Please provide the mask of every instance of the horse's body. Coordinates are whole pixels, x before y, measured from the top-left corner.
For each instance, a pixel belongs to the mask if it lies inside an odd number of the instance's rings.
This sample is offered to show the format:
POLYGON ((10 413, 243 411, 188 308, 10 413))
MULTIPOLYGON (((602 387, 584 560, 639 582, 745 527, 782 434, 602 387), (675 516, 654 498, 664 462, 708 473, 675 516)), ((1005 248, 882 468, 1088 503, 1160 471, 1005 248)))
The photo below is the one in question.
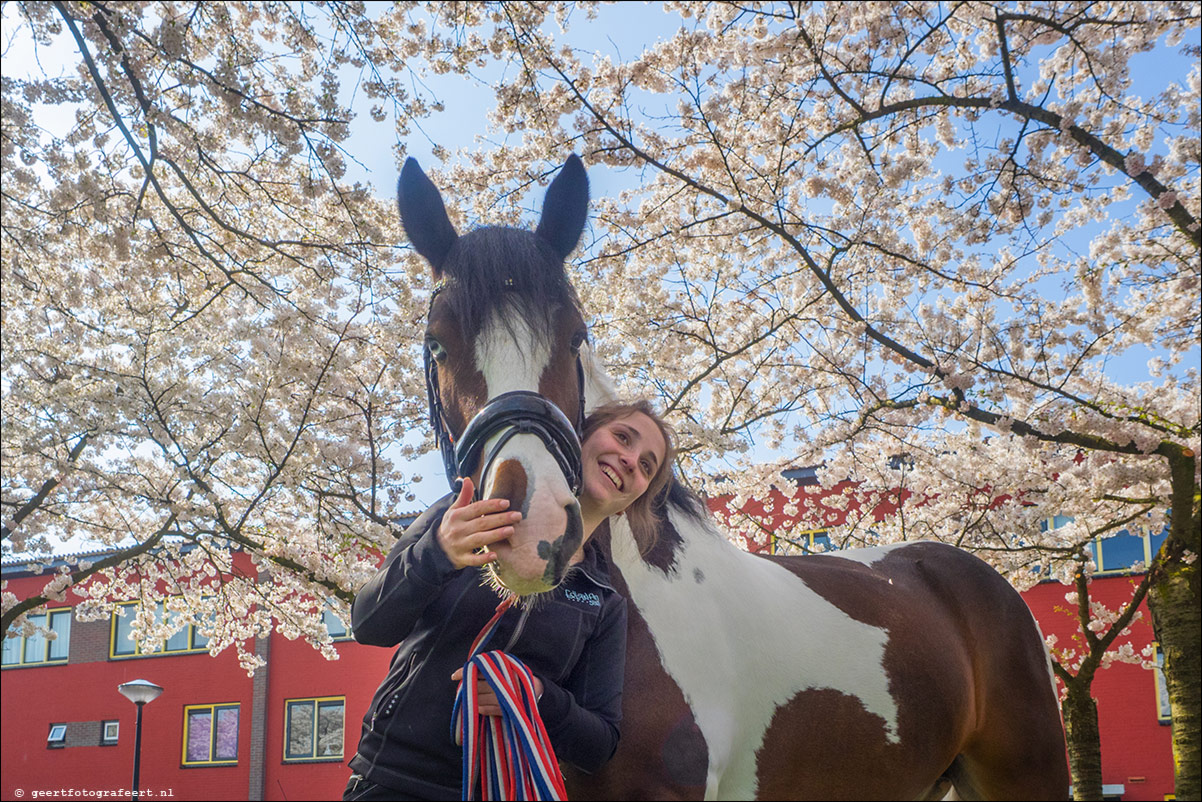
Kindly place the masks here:
POLYGON ((919 542, 808 557, 761 557, 738 550, 686 505, 671 505, 661 542, 644 557, 624 522, 612 520, 611 550, 621 589, 631 602, 622 740, 613 760, 596 776, 567 772, 569 796, 574 799, 939 799, 953 787, 960 798, 1067 798, 1069 784, 1061 725, 1047 657, 1037 625, 1022 599, 993 569, 966 552, 943 544, 919 542))
MULTIPOLYGON (((610 553, 616 587, 630 601, 622 738, 615 756, 602 771, 589 776, 564 767, 571 799, 937 798, 952 790, 962 798, 1066 798, 1069 784, 1062 728, 1047 656, 1037 625, 1020 596, 991 568, 962 550, 936 543, 913 543, 805 557, 761 557, 737 550, 716 530, 698 501, 677 485, 665 501, 665 524, 654 543, 637 543, 621 516, 594 535, 610 553)), ((516 300, 487 306, 478 321, 432 304, 431 330, 445 350, 435 378, 452 391, 440 401, 453 439, 478 427, 468 420, 503 392, 541 393, 566 410, 584 399, 590 407, 610 399, 610 385, 575 332, 581 322, 569 294, 549 304, 540 292, 529 298, 531 282, 488 267, 473 285, 465 276, 480 260, 467 248, 468 234, 453 272, 460 289, 516 300)), ((518 573, 515 592, 556 584, 572 534, 562 515, 563 460, 546 457, 557 448, 520 435, 495 459, 469 462, 493 495, 507 495, 536 518, 515 548, 543 561, 518 573), (526 486, 546 488, 540 508, 524 495, 526 486)), ((438 240, 456 240, 436 191, 412 180, 426 199, 401 204, 406 230, 440 277, 446 249, 438 240), (438 214, 415 208, 430 204, 431 190, 438 214)), ((555 236, 556 179, 549 191, 538 235, 558 243, 544 270, 558 270, 580 234, 574 221, 555 236)), ((507 437, 503 425, 481 447, 485 453, 507 437)), ((505 237, 537 236, 505 228, 505 237)))

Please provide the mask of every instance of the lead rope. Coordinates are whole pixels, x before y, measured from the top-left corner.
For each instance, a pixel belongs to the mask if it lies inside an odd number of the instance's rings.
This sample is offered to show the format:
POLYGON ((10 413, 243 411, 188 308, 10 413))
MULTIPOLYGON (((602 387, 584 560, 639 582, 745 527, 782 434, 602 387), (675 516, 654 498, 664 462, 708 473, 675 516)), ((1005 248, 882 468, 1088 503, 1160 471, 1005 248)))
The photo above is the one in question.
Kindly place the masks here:
POLYGON ((452 736, 463 749, 462 800, 567 800, 564 782, 555 754, 538 710, 532 674, 521 661, 501 650, 479 653, 491 636, 501 617, 517 598, 511 595, 499 604, 494 615, 473 642, 457 695, 452 716, 452 736), (480 678, 484 679, 497 696, 502 710, 502 716, 483 716, 478 713, 477 685, 480 678), (479 796, 472 796, 479 787, 479 796))

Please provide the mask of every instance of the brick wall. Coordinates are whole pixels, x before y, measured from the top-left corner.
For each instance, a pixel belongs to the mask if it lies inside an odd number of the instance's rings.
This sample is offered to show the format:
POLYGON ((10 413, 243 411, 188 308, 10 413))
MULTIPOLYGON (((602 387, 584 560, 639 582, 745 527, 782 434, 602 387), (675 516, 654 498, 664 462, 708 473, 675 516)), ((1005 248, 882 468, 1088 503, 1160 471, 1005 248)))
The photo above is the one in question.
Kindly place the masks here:
POLYGON ((96 621, 85 621, 73 620, 71 627, 71 638, 68 663, 78 664, 105 661, 109 659, 111 617, 96 621))

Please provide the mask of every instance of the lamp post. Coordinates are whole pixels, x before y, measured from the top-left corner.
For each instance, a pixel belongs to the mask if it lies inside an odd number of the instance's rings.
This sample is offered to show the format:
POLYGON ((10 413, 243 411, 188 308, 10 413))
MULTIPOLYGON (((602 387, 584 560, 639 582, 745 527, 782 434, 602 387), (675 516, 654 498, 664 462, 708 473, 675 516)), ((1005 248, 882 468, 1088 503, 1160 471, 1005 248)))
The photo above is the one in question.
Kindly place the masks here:
POLYGON ((163 691, 162 687, 143 679, 139 679, 118 685, 118 691, 137 706, 137 712, 135 734, 135 750, 133 768, 133 779, 131 789, 131 799, 135 800, 139 798, 139 782, 142 721, 142 712, 143 706, 157 698, 163 691))

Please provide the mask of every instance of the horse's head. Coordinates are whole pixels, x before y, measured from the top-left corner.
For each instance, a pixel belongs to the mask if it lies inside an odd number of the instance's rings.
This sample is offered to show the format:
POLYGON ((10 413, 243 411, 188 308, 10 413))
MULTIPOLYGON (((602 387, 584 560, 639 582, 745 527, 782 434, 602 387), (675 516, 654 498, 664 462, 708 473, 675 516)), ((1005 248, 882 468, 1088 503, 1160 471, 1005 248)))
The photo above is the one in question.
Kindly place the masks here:
POLYGON ((450 477, 472 476, 479 498, 505 498, 524 515, 510 539, 492 546, 499 559, 489 567, 499 583, 520 596, 543 592, 559 584, 583 538, 579 506, 580 446, 578 438, 584 403, 579 352, 587 333, 578 302, 564 271, 564 260, 577 244, 587 218, 588 184, 582 162, 573 154, 547 190, 541 220, 535 232, 503 227, 484 227, 459 237, 449 219, 439 192, 412 157, 405 162, 397 188, 401 220, 413 246, 431 265, 435 284, 428 317, 425 346, 431 417, 450 477))

